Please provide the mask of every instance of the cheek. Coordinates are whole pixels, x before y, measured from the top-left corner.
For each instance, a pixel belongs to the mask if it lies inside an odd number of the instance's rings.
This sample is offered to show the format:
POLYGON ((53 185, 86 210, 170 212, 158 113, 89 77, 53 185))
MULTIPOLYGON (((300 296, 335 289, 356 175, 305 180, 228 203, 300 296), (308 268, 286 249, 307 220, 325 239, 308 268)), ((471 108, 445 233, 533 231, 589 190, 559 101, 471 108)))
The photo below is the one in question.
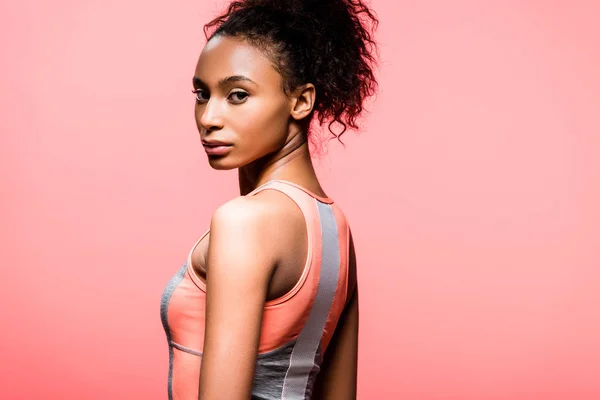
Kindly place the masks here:
MULTIPOLYGON (((255 147, 270 147, 280 145, 284 142, 287 135, 287 130, 289 114, 286 109, 282 104, 276 104, 265 102, 255 102, 247 107, 235 119, 236 130, 240 140, 244 145, 255 147)), ((267 150, 271 151, 274 149, 270 148, 267 150)))
POLYGON ((278 150, 283 146, 287 137, 288 129, 289 114, 284 107, 256 102, 254 105, 246 104, 246 107, 232 108, 225 123, 227 132, 233 133, 235 144, 235 150, 229 157, 209 159, 211 167, 218 170, 229 170, 242 167, 252 162, 278 150))

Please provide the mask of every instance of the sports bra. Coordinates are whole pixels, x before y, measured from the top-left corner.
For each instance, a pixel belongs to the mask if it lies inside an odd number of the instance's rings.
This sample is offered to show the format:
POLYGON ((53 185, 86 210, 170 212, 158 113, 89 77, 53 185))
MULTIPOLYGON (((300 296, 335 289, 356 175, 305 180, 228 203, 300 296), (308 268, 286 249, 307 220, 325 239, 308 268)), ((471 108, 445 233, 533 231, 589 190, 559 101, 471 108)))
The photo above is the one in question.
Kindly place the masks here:
MULTIPOLYGON (((289 292, 276 299, 265 302, 252 394, 252 399, 282 399, 291 400, 310 399, 314 383, 327 348, 347 300, 348 292, 349 245, 349 227, 345 216, 332 199, 321 197, 294 183, 281 180, 271 180, 246 195, 251 196, 265 190, 276 190, 288 196, 301 210, 307 226, 308 249, 305 266, 299 280, 289 292)), ((163 292, 160 307, 161 320, 166 334, 169 352, 168 391, 168 400, 196 400, 198 396, 199 377, 202 358, 205 324, 206 285, 196 273, 191 264, 192 251, 210 232, 206 231, 195 243, 183 265, 169 281, 163 292)))

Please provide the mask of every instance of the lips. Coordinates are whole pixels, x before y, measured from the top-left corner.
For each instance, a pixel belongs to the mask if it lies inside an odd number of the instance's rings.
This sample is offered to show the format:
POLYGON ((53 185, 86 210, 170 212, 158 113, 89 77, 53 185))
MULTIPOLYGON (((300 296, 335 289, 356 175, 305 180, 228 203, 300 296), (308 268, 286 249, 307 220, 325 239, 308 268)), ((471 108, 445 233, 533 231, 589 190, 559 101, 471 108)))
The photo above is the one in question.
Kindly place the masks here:
POLYGON ((232 145, 228 143, 216 140, 202 140, 202 144, 205 150, 208 155, 220 156, 224 155, 228 153, 232 147, 232 145))
POLYGON ((202 140, 202 144, 205 146, 211 146, 209 147, 220 146, 231 146, 231 144, 229 143, 216 140, 202 140))

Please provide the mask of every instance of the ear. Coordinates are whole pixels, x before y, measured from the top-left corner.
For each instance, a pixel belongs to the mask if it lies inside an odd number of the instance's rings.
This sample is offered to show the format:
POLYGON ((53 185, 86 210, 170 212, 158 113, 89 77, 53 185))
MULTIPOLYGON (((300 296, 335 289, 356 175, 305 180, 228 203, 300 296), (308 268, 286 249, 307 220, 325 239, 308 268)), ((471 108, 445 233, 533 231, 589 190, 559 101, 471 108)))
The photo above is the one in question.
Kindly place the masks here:
POLYGON ((300 87, 293 92, 291 97, 292 101, 291 117, 298 121, 299 121, 307 117, 312 111, 315 103, 316 95, 316 87, 312 84, 308 83, 300 87))

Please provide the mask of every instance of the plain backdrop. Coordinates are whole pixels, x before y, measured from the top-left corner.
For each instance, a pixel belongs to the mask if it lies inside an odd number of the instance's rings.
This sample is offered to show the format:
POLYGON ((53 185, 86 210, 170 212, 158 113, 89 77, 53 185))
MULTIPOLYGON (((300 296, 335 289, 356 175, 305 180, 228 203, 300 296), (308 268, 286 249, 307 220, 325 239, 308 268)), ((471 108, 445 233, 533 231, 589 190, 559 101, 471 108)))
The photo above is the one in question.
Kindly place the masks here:
MULTIPOLYGON (((359 132, 344 135, 345 147, 334 141, 316 162, 326 192, 342 206, 351 221, 358 253, 361 300, 359 399, 437 400, 442 399, 580 400, 600 398, 600 51, 600 2, 555 0, 435 1, 373 0, 381 21, 378 37, 381 47, 380 90, 359 132)), ((211 171, 194 125, 191 79, 203 42, 202 25, 224 5, 210 0, 191 1, 21 0, 0 4, 0 191, 0 379, 2 399, 166 399, 169 351, 158 311, 163 286, 179 268, 217 206, 238 194, 235 172, 211 171)))

